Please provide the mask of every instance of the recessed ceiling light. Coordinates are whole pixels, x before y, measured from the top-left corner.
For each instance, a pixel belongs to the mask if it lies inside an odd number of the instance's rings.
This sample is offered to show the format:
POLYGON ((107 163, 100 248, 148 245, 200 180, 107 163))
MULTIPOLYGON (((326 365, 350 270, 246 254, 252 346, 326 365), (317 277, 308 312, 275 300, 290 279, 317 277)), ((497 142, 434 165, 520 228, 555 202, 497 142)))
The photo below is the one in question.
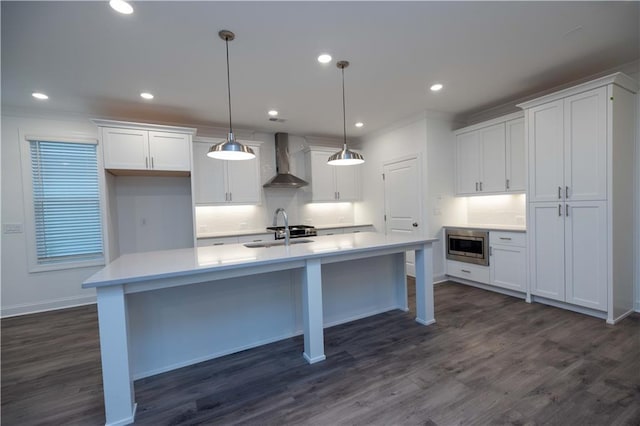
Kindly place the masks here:
POLYGON ((34 92, 33 94, 32 92, 32 96, 37 99, 42 100, 46 100, 49 98, 46 94, 38 92, 34 92))
POLYGON ((434 84, 430 87, 430 90, 436 92, 441 90, 444 86, 442 84, 438 83, 434 84))
POLYGON ((109 4, 111 8, 122 14, 131 14, 133 13, 133 9, 131 5, 127 2, 123 0, 110 0, 109 4))
POLYGON ((355 127, 356 127, 360 128, 364 126, 364 123, 362 122, 357 122, 356 124, 355 122, 355 127))
POLYGON ((268 113, 268 115, 272 116, 276 116, 278 115, 278 111, 276 110, 269 110, 268 113))
POLYGON ((144 93, 140 93, 140 96, 145 99, 148 100, 150 100, 154 98, 154 95, 150 93, 146 92, 142 92, 144 93))
POLYGON ((323 63, 323 64, 331 62, 332 58, 329 54, 322 54, 317 57, 318 62, 323 63))

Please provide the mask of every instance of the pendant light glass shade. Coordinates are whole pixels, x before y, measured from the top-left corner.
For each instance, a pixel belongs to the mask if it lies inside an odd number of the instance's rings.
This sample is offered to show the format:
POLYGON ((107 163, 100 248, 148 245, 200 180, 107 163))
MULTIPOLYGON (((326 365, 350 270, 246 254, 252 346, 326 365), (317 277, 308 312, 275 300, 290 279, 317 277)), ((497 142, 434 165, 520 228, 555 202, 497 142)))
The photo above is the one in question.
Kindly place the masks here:
POLYGON ((229 122, 229 131, 227 141, 212 146, 208 151, 207 156, 212 158, 224 160, 249 160, 255 158, 255 153, 251 148, 236 141, 232 128, 231 105, 230 77, 229 66, 229 59, 228 42, 236 38, 233 32, 226 30, 219 31, 219 37, 225 41, 226 49, 227 78, 228 88, 229 122))
POLYGON ((349 61, 338 61, 337 66, 342 72, 342 95, 343 117, 343 138, 344 142, 342 150, 330 156, 327 162, 329 165, 342 166, 355 165, 364 163, 364 159, 362 155, 350 150, 347 148, 346 131, 346 117, 345 98, 344 75, 344 68, 349 66, 349 61))

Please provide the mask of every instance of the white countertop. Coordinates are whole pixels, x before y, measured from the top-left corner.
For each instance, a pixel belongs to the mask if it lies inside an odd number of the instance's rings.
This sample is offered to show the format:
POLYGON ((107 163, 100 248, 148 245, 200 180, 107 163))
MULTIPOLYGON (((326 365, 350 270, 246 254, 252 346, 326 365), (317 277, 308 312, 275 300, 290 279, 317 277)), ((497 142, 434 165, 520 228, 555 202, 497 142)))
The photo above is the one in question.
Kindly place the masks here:
MULTIPOLYGON (((266 228, 241 230, 233 230, 214 232, 206 232, 198 233, 197 239, 229 237, 251 235, 273 233, 273 231, 269 231, 266 228)), ((340 223, 336 224, 331 224, 319 225, 313 226, 319 230, 346 228, 352 228, 374 226, 371 224, 353 224, 340 223)))
POLYGON ((498 231, 526 232, 526 225, 508 225, 486 224, 471 224, 469 225, 446 225, 442 227, 447 228, 475 229, 481 230, 498 231))
POLYGON ((353 253, 361 253, 382 248, 392 248, 437 241, 436 239, 419 236, 389 235, 372 232, 326 236, 310 237, 314 242, 282 246, 275 246, 267 248, 249 248, 239 244, 158 251, 123 255, 87 279, 83 284, 83 288, 89 288, 140 282, 156 279, 177 277, 201 273, 218 271, 316 258, 335 256, 353 253))

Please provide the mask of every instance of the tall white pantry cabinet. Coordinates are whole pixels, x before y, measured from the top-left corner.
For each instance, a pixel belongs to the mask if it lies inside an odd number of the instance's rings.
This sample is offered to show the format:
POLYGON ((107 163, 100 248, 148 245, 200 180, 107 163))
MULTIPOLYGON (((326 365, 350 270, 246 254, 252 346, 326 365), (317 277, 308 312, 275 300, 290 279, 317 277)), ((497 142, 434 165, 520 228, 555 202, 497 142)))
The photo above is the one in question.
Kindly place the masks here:
POLYGON ((527 218, 530 292, 535 300, 606 318, 608 323, 613 324, 633 311, 634 225, 634 155, 637 82, 623 74, 617 73, 520 104, 525 111, 525 126, 528 162, 527 218))

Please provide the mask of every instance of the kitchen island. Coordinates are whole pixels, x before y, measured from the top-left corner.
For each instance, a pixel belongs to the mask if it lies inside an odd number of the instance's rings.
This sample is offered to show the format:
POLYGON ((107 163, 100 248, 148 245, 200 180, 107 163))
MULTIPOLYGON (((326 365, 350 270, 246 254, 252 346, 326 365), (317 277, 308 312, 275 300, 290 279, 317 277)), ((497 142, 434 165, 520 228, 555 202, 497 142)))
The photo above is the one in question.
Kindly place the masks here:
POLYGON ((434 322, 431 238, 366 232, 362 233, 312 237, 312 242, 264 247, 247 247, 241 244, 162 251, 123 255, 84 282, 83 288, 96 288, 97 295, 106 419, 106 425, 132 424, 135 416, 134 380, 196 363, 300 334, 304 335, 304 357, 310 364, 324 360, 323 328, 395 309, 407 310, 405 251, 416 250, 416 321, 427 326, 434 322))

